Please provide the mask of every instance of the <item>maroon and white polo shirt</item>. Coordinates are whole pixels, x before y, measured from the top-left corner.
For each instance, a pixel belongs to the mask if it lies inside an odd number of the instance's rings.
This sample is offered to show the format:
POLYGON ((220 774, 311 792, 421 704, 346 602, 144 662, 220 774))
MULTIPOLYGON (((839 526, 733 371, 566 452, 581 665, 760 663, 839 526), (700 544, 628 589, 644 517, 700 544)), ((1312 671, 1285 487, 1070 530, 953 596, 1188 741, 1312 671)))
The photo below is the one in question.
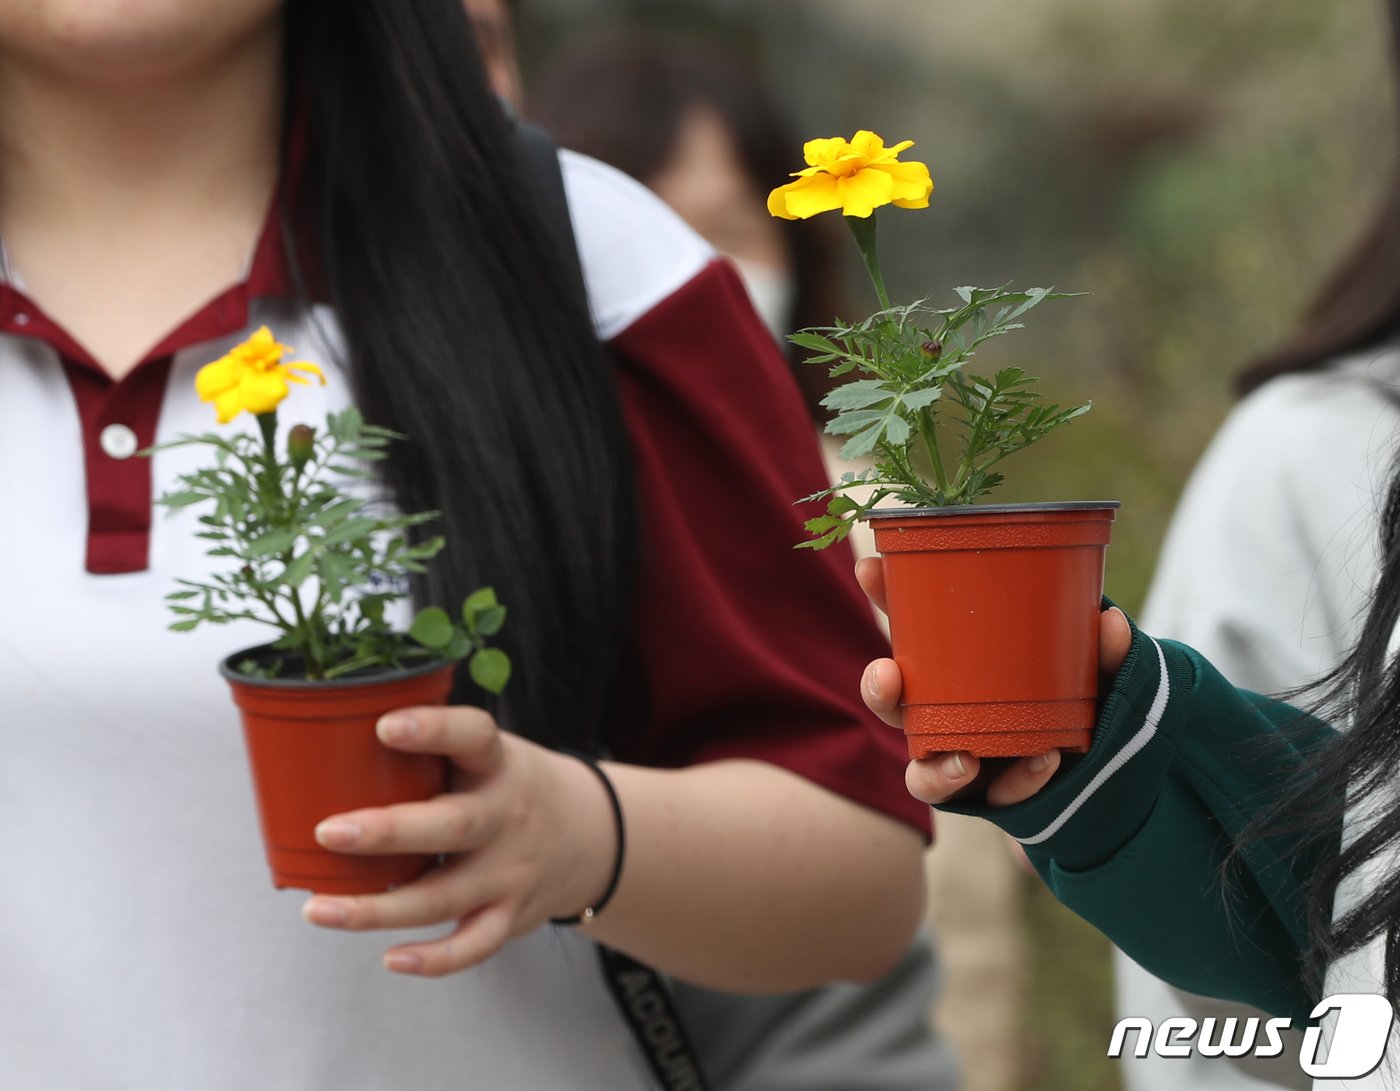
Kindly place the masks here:
MULTIPOLYGON (((0 289, 0 720, 8 746, 0 767, 0 1085, 61 1091, 128 1088, 214 1091, 417 1088, 646 1088, 650 1078, 599 978, 589 942, 570 930, 545 930, 515 942, 486 966, 439 982, 404 979, 381 971, 379 957, 394 936, 323 933, 300 920, 298 894, 274 894, 265 872, 235 710, 214 665, 228 651, 266 639, 264 630, 245 624, 172 635, 163 599, 177 578, 209 570, 192 511, 152 514, 151 500, 208 455, 198 447, 133 458, 136 449, 217 425, 194 393, 194 373, 262 323, 328 372, 328 386, 297 388, 280 412, 284 428, 344 406, 349 385, 336 370, 334 313, 292 302, 274 231, 267 229, 244 279, 163 339, 129 377, 116 384, 20 289, 17 269, 0 289)), ((861 669, 883 646, 841 553, 791 552, 804 533, 791 499, 819 489, 823 474, 798 392, 733 272, 645 189, 602 164, 565 154, 565 177, 597 330, 617 348, 622 396, 638 459, 638 485, 649 541, 636 624, 650 703, 631 711, 624 759, 669 766, 740 755, 777 762, 864 804, 926 829, 924 811, 902 789, 902 739, 871 720, 856 695, 861 669)))

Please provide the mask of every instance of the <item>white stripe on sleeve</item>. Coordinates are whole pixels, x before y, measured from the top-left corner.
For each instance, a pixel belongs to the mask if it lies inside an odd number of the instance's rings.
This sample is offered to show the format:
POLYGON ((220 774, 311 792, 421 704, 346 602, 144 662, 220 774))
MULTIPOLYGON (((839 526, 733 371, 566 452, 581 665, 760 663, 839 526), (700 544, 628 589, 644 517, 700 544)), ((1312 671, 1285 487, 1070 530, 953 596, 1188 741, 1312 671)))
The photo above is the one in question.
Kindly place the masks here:
POLYGON ((1160 672, 1159 685, 1143 725, 1120 751, 1109 760, 1061 813, 1039 833, 1032 836, 1017 839, 1024 845, 1034 845, 1046 841, 1061 829, 1096 791, 1100 788, 1134 756, 1145 747, 1156 733, 1170 696, 1170 687, 1164 654, 1160 645, 1149 637, 1158 657, 1160 672))

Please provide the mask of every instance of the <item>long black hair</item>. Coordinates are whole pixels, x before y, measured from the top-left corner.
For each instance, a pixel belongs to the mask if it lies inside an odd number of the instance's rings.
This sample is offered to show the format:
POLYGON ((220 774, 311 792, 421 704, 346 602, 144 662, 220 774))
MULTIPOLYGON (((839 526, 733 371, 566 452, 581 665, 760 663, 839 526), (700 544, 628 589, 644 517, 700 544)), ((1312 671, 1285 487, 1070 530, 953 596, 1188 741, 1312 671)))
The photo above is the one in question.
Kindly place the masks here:
POLYGON ((1309 749, 1309 764, 1292 788, 1248 825, 1237 847, 1244 847, 1273 834, 1300 834, 1300 847, 1323 845, 1308 881, 1306 914, 1310 945, 1305 962, 1307 984, 1319 997, 1327 966, 1383 936, 1384 950, 1384 987, 1392 1004, 1400 1004, 1400 727, 1400 659, 1391 648, 1400 615, 1400 465, 1397 461, 1381 517, 1381 569, 1357 642, 1343 662, 1319 682, 1294 691, 1288 696, 1342 729, 1325 744, 1309 749), (1345 884, 1346 901, 1339 903, 1338 894, 1345 884))
POLYGON ((511 729, 544 743, 592 747, 600 735, 630 616, 636 530, 629 452, 615 383, 565 253, 546 224, 517 150, 513 125, 490 94, 461 0, 288 0, 285 15, 289 132, 304 129, 302 160, 285 212, 291 254, 309 256, 307 280, 318 279, 336 309, 355 395, 367 419, 409 436, 394 446, 385 476, 403 510, 439 510, 448 545, 414 589, 416 600, 453 608, 476 585, 492 584, 510 614, 500 641, 515 662, 514 676, 496 712, 511 729))

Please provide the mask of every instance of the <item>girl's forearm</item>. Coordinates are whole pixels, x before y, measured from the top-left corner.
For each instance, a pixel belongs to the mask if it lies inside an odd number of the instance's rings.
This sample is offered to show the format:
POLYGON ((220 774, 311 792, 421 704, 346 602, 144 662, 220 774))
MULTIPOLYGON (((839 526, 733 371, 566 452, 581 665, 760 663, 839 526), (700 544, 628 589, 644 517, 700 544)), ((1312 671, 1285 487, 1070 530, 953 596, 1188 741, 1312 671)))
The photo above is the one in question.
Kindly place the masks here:
POLYGON ((888 971, 906 951, 924 913, 923 839, 912 829, 817 786, 777 766, 751 760, 729 760, 672 771, 605 763, 626 814, 627 846, 624 869, 613 901, 587 927, 590 936, 686 981, 731 991, 788 991, 836 980, 871 980, 888 971))

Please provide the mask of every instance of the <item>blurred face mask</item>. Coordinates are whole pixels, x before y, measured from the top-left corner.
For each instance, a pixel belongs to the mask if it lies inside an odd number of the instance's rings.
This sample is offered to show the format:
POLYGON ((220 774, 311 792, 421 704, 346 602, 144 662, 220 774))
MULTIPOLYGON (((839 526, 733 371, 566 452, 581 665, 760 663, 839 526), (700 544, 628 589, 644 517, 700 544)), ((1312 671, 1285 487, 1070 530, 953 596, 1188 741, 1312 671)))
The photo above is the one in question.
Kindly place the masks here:
POLYGON ((792 310, 796 293, 794 279, 781 269, 773 265, 731 256, 730 260, 734 263, 756 311, 776 340, 786 348, 786 336, 793 331, 793 317, 792 310))

